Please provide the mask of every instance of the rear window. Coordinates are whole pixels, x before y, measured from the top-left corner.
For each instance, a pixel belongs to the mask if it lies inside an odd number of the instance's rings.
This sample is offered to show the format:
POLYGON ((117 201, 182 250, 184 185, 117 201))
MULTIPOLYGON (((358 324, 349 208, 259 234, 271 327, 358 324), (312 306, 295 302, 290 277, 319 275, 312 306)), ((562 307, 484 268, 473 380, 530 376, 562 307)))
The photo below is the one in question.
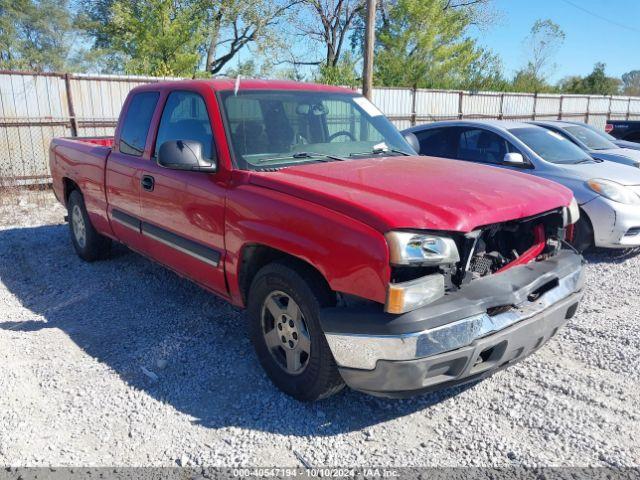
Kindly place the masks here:
POLYGON ((121 153, 137 156, 141 156, 144 150, 145 144, 151 121, 159 96, 159 92, 143 92, 134 95, 127 109, 120 134, 119 149, 121 153))

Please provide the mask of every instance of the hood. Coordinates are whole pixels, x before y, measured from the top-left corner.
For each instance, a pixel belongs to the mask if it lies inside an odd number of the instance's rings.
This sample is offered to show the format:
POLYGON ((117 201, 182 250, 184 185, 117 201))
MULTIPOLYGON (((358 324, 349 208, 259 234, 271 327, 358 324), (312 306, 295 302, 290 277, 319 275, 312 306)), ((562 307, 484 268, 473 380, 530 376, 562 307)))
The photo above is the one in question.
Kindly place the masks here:
POLYGON ((316 203, 359 220, 382 232, 402 228, 469 232, 477 227, 531 216, 569 204, 572 197, 571 191, 553 182, 522 173, 460 161, 418 156, 402 157, 392 157, 309 164, 287 168, 274 172, 251 172, 250 183, 275 190, 316 203))
POLYGON ((626 149, 639 150, 640 150, 640 143, 622 140, 615 140, 614 143, 620 147, 622 147, 626 149))
POLYGON ((596 178, 611 180, 624 185, 640 185, 640 168, 635 167, 611 161, 596 162, 580 164, 556 165, 562 173, 560 176, 571 179, 577 179, 585 181, 596 178))
POLYGON ((590 152, 593 157, 601 159, 633 166, 640 163, 640 151, 627 148, 615 148, 617 149, 595 150, 590 152))

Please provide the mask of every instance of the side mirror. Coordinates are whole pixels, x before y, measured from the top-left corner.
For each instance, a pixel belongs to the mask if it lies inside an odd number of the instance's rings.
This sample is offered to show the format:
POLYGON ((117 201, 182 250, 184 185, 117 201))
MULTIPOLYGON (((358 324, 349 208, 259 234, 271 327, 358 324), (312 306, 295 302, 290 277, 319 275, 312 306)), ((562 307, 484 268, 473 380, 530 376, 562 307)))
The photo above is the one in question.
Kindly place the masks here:
POLYGON ((411 133, 404 133, 403 137, 416 153, 420 153, 420 145, 418 140, 415 134, 411 133))
POLYGON ((508 153, 504 155, 503 164, 519 167, 526 167, 527 163, 524 158, 522 154, 518 153, 508 153))
POLYGON ((203 147, 202 143, 192 140, 171 140, 163 143, 160 147, 157 160, 158 165, 167 168, 177 170, 209 172, 215 172, 217 169, 216 159, 210 160, 203 159, 203 147))

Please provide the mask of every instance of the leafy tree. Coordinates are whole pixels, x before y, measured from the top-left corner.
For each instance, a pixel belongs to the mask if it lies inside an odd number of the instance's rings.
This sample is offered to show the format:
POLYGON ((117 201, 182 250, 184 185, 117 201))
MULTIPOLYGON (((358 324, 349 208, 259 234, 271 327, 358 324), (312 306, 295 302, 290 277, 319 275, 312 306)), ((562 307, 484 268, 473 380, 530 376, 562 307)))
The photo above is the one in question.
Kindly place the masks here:
POLYGON ((524 42, 525 47, 529 52, 529 58, 526 66, 516 73, 513 83, 513 89, 517 91, 535 92, 546 91, 550 91, 553 89, 548 83, 546 79, 553 71, 556 67, 553 59, 563 44, 565 39, 565 34, 560 27, 550 19, 543 20, 539 19, 534 24, 524 42))
POLYGON ((624 95, 635 96, 640 96, 640 70, 633 70, 622 75, 622 86, 624 95))
POLYGON ((359 77, 356 68, 356 63, 351 53, 347 51, 336 65, 321 65, 317 76, 315 80, 320 83, 344 86, 355 88, 359 82, 359 77))
POLYGON ((74 34, 73 17, 70 11, 68 0, 0 0, 0 67, 8 69, 26 69, 40 71, 64 70, 67 65, 71 50, 72 38, 74 34))
POLYGON ((606 65, 603 63, 596 63, 592 72, 585 77, 573 76, 562 81, 559 86, 563 92, 581 94, 589 94, 612 95, 618 94, 622 83, 619 79, 607 76, 605 71, 606 65))
POLYGON ((464 34, 474 20, 467 10, 446 7, 449 2, 443 0, 400 0, 388 8, 387 16, 377 34, 376 58, 374 68, 374 79, 377 84, 392 86, 408 86, 430 88, 445 88, 460 85, 471 72, 482 73, 482 62, 486 66, 489 59, 486 52, 477 46, 475 41, 464 34))

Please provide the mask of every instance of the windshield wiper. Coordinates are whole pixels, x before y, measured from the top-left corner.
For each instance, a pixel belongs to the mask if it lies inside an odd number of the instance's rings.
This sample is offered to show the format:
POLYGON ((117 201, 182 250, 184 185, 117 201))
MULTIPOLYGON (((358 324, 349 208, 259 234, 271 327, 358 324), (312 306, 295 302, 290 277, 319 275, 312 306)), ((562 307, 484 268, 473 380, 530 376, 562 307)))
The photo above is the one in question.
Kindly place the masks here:
POLYGON ((351 156, 374 155, 389 153, 394 153, 405 156, 412 156, 413 154, 396 149, 380 148, 375 148, 370 151, 366 152, 352 153, 348 155, 351 156))
POLYGON ((262 159, 259 160, 255 163, 265 163, 289 159, 289 158, 298 159, 317 159, 321 161, 344 161, 348 159, 332 155, 312 152, 297 152, 290 155, 279 157, 274 157, 262 159))

